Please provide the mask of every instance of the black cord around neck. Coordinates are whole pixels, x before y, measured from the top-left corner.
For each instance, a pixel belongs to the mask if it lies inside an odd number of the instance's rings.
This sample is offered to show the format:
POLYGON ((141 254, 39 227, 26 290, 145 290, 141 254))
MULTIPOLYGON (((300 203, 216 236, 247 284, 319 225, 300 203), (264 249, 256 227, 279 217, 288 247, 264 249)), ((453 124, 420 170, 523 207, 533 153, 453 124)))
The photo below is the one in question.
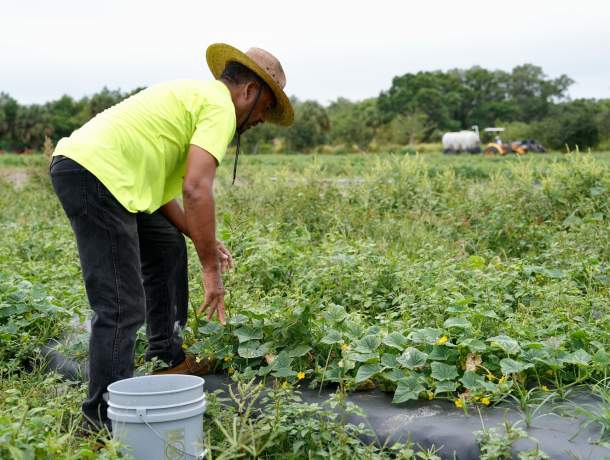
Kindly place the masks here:
POLYGON ((237 129, 236 150, 233 171, 233 175, 232 186, 235 182, 237 169, 238 159, 240 152, 240 138, 243 131, 253 112, 257 105, 261 95, 263 87, 263 85, 259 84, 255 100, 248 113, 245 119, 237 129))

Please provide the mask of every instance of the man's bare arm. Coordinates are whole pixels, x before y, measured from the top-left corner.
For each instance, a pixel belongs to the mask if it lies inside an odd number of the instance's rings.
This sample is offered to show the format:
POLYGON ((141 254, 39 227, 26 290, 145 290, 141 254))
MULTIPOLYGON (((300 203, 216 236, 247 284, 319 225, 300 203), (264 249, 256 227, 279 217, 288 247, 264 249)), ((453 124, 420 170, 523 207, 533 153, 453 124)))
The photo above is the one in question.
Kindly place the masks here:
MULTIPOLYGON (((183 234, 190 238, 190 235, 187 227, 186 218, 184 211, 177 200, 172 200, 160 208, 161 213, 183 234)), ((233 268, 234 262, 230 251, 225 247, 223 243, 217 240, 216 245, 221 266, 221 272, 223 273, 227 270, 233 268)))
POLYGON ((161 213, 183 234, 190 237, 187 226, 185 213, 177 201, 175 199, 163 205, 160 209, 161 213))
POLYGON ((205 293, 205 300, 199 311, 207 310, 209 319, 217 311, 220 323, 224 323, 224 287, 222 282, 215 233, 215 208, 213 192, 213 184, 217 167, 216 160, 211 154, 197 146, 190 145, 188 155, 186 173, 183 186, 184 207, 186 224, 187 229, 196 249, 203 268, 203 277, 205 293))

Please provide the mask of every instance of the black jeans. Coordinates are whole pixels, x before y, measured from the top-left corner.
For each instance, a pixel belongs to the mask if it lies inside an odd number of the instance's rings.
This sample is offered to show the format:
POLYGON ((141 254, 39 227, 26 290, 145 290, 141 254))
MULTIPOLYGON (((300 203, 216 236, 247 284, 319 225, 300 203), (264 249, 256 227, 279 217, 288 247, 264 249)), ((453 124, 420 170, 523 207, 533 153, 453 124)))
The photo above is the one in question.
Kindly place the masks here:
POLYGON ((132 213, 126 210, 94 175, 70 158, 60 156, 53 158, 50 169, 53 186, 75 233, 88 300, 93 311, 89 349, 89 379, 88 396, 82 407, 86 417, 95 424, 108 424, 107 405, 103 398, 109 384, 122 379, 132 377, 136 334, 146 319, 148 343, 146 359, 156 357, 173 366, 184 360, 180 330, 186 323, 188 311, 188 287, 186 245, 184 237, 159 211, 152 213, 132 213))

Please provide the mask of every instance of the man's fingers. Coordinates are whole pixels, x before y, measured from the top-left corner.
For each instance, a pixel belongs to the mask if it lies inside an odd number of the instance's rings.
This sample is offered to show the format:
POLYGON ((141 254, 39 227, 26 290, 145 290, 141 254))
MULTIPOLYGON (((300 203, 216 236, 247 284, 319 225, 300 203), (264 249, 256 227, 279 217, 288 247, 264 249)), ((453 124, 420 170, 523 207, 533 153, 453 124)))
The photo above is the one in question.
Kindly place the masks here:
POLYGON ((218 250, 221 255, 221 260, 226 260, 228 263, 228 268, 233 268, 234 264, 234 261, 232 256, 228 249, 225 247, 223 243, 219 242, 218 242, 217 246, 218 250))
POLYGON ((217 302, 215 299, 210 305, 210 307, 207 316, 207 320, 211 320, 213 315, 217 309, 217 302))
POLYGON ((224 273, 229 267, 229 263, 227 258, 221 258, 220 262, 221 264, 221 273, 224 273))
POLYGON ((234 261, 232 255, 229 253, 227 253, 228 258, 228 262, 229 268, 233 268, 234 266, 234 261))
MULTIPOLYGON (((206 317, 208 321, 211 320, 215 313, 217 313, 219 322, 224 325, 226 324, 226 318, 225 313, 224 300, 222 296, 220 296, 212 300, 207 307, 207 313, 206 317)), ((200 311, 204 310, 203 305, 200 311)))
POLYGON ((227 324, 226 323, 225 318, 225 313, 224 298, 220 298, 219 301, 217 310, 218 312, 218 316, 219 322, 223 325, 227 324))
POLYGON ((204 302, 205 303, 202 303, 198 310, 198 314, 202 314, 207 309, 208 303, 204 302))

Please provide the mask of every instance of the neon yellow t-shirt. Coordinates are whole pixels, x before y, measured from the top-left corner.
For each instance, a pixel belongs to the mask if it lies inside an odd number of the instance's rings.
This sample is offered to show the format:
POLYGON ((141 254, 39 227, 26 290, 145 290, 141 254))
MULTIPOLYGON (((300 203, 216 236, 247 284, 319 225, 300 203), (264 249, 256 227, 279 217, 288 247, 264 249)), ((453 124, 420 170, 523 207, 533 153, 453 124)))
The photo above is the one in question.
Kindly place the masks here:
POLYGON ((236 127, 235 109, 228 89, 221 81, 179 80, 152 86, 144 90, 97 115, 69 137, 60 140, 53 155, 65 155, 83 166, 99 179, 122 205, 130 212, 153 212, 181 194, 189 143, 201 147, 221 162, 234 135, 236 127))

